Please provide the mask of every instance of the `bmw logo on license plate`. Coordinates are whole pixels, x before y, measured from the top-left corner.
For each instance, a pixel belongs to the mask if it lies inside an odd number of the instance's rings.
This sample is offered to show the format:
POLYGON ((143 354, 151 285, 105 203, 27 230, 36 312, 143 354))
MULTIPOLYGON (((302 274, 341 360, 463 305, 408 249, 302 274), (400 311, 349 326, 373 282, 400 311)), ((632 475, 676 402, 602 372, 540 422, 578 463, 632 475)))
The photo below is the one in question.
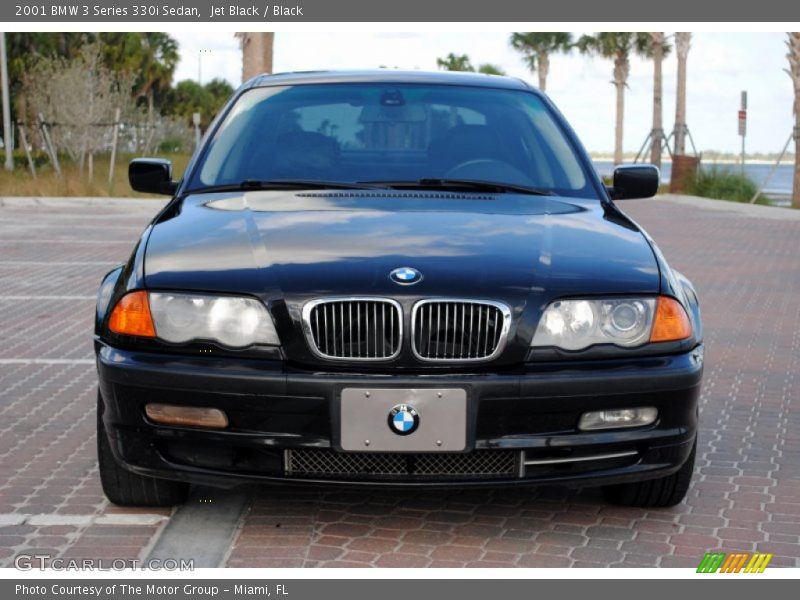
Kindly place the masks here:
POLYGON ((419 425, 419 415, 415 408, 407 404, 398 404, 391 409, 388 418, 388 423, 391 430, 398 435, 408 435, 416 431, 419 425))

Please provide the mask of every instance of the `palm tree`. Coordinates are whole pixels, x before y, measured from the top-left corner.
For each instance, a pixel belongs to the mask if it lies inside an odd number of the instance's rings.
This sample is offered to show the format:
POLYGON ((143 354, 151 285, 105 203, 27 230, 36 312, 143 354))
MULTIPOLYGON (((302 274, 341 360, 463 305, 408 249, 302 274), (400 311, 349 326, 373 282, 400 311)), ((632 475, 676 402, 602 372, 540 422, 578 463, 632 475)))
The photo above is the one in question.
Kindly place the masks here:
POLYGON ((686 65, 691 43, 691 33, 687 32, 679 32, 675 34, 675 46, 678 63, 676 99, 675 136, 674 151, 675 155, 685 155, 686 117, 686 65))
POLYGON ((147 97, 148 107, 148 113, 152 119, 155 94, 165 92, 170 86, 179 58, 178 47, 177 43, 169 34, 157 32, 143 33, 140 70, 142 81, 138 92, 147 97))
POLYGON ((479 65, 477 69, 473 66, 469 57, 467 54, 457 55, 453 53, 449 53, 446 58, 437 58, 437 66, 442 70, 464 72, 476 72, 489 75, 504 75, 506 74, 501 67, 490 63, 484 63, 479 65))
POLYGON ((789 32, 787 35, 788 58, 790 66, 788 72, 793 81, 794 91, 794 109, 795 123, 794 130, 795 152, 795 164, 793 185, 792 204, 795 208, 800 208, 800 32, 789 32))
POLYGON ((485 63, 478 66, 477 72, 484 74, 491 75, 497 75, 502 76, 506 75, 505 71, 500 67, 496 65, 488 63, 485 63))
POLYGON ((572 34, 567 32, 516 32, 511 35, 510 42, 512 47, 522 53, 529 70, 538 74, 540 91, 546 91, 546 83, 549 70, 549 58, 551 54, 559 52, 568 53, 572 47, 572 34))
POLYGON ((662 71, 663 59, 671 49, 663 32, 649 32, 649 42, 644 53, 653 60, 654 68, 653 101, 653 118, 650 162, 660 168, 662 159, 663 119, 663 76, 662 71))
POLYGON ((624 99, 624 93, 630 69, 630 56, 632 52, 644 54, 649 42, 649 35, 645 33, 625 32, 603 32, 593 35, 583 35, 576 44, 581 53, 595 55, 614 60, 613 79, 612 83, 616 89, 616 113, 614 163, 619 165, 623 160, 624 99))
POLYGON ((475 70, 471 63, 468 55, 455 55, 454 53, 450 53, 444 58, 437 58, 437 65, 439 69, 449 71, 475 72, 475 70))

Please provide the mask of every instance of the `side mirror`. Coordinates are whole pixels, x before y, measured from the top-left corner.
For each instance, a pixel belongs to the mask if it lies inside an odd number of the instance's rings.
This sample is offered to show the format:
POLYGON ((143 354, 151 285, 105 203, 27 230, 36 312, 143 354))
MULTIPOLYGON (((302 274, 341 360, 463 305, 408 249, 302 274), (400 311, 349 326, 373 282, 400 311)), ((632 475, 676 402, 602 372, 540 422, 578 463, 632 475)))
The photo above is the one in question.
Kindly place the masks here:
POLYGON ((129 182, 132 189, 139 192, 168 195, 172 195, 176 192, 178 184, 172 180, 172 164, 169 160, 153 158, 140 158, 130 161, 128 172, 129 182))
POLYGON ((625 165, 615 168, 613 175, 613 187, 609 188, 609 193, 613 199, 639 199, 652 197, 657 193, 660 183, 660 174, 658 168, 652 165, 625 165))

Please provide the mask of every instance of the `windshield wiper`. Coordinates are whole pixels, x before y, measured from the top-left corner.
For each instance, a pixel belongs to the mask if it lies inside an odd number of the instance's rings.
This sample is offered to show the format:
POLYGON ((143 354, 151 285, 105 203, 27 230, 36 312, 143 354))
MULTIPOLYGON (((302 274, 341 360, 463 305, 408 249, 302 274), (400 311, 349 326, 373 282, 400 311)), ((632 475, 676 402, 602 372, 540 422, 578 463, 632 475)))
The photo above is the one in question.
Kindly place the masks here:
POLYGON ((467 179, 445 178, 423 178, 418 180, 400 181, 367 181, 358 183, 380 185, 397 189, 448 189, 504 193, 508 192, 532 195, 548 196, 553 195, 552 191, 533 187, 502 182, 467 179))
POLYGON ((363 182, 328 181, 322 180, 284 179, 257 180, 253 179, 248 179, 238 183, 214 185, 187 190, 186 194, 194 194, 236 191, 267 190, 293 190, 316 189, 386 189, 388 186, 363 182))

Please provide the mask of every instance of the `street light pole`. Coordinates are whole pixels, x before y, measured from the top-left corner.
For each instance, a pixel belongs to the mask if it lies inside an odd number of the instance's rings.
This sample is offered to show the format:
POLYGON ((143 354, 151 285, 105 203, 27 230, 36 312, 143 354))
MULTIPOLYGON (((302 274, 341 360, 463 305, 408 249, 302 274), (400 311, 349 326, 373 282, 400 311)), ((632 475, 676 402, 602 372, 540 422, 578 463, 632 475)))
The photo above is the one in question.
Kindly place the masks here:
POLYGON ((6 36, 5 32, 0 32, 0 87, 2 87, 2 101, 4 140, 5 158, 5 169, 8 171, 13 171, 13 140, 10 110, 10 106, 8 72, 6 49, 6 36))
POLYGON ((212 51, 209 49, 200 49, 198 52, 198 83, 202 86, 202 57, 204 53, 209 53, 212 51))

